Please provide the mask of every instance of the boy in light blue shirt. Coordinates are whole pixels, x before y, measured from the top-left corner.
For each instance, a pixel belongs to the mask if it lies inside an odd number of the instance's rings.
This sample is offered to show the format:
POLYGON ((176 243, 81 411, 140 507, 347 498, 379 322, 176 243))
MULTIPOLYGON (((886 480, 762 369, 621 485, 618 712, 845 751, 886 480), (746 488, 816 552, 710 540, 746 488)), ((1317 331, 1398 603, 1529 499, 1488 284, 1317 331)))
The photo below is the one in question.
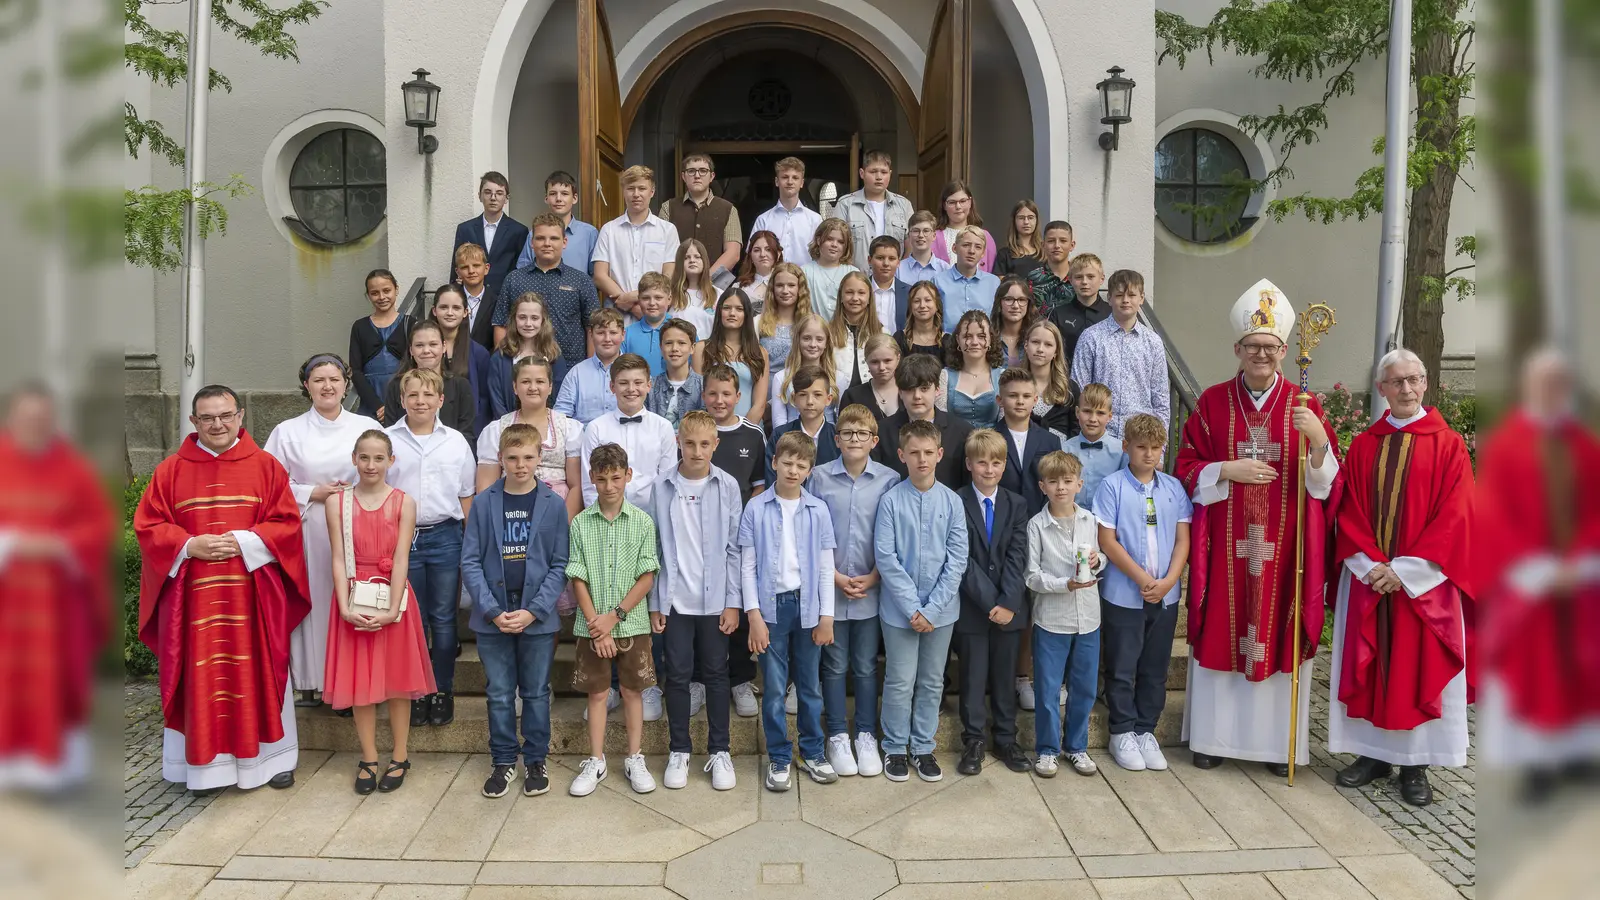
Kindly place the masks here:
POLYGON ((1069 454, 1077 457, 1082 465, 1083 488, 1080 494, 1084 501, 1082 505, 1093 511, 1093 503, 1105 478, 1127 466, 1129 461, 1121 440, 1108 434, 1107 429, 1112 413, 1112 393, 1105 384, 1092 383, 1083 387, 1077 400, 1076 411, 1080 432, 1076 435, 1062 441, 1062 449, 1069 454))
POLYGON ((941 429, 931 421, 912 420, 900 428, 898 453, 908 472, 907 480, 890 489, 879 504, 875 532, 875 554, 881 581, 879 612, 885 650, 885 675, 881 711, 885 775, 890 781, 906 782, 913 767, 923 781, 939 781, 943 775, 933 753, 949 645, 959 612, 958 589, 968 563, 969 549, 964 510, 956 493, 938 482, 935 473, 943 454, 941 429))
POLYGON ((1179 480, 1159 471, 1167 436, 1166 426, 1155 416, 1141 413, 1128 419, 1123 430, 1130 464, 1101 483, 1094 505, 1101 551, 1110 563, 1101 583, 1102 641, 1110 737, 1109 749, 1116 764, 1131 771, 1167 769, 1167 763, 1153 733, 1165 704, 1167 672, 1178 614, 1179 582, 1188 560, 1192 503, 1179 480))
POLYGON ((816 447, 811 437, 793 431, 780 439, 774 453, 774 489, 756 495, 746 507, 739 524, 743 607, 749 620, 749 650, 759 656, 763 679, 762 721, 770 762, 764 783, 768 791, 785 792, 792 786, 793 747, 788 738, 784 684, 795 685, 801 763, 813 781, 823 784, 835 782, 839 776, 825 758, 819 665, 822 647, 833 642, 835 538, 827 506, 802 488, 815 460, 816 447))
POLYGON ((637 308, 640 318, 625 328, 621 354, 633 353, 642 356, 649 364, 652 379, 662 375, 665 369, 661 345, 663 325, 667 318, 667 308, 670 301, 670 281, 660 273, 648 272, 640 279, 638 290, 639 300, 637 308))

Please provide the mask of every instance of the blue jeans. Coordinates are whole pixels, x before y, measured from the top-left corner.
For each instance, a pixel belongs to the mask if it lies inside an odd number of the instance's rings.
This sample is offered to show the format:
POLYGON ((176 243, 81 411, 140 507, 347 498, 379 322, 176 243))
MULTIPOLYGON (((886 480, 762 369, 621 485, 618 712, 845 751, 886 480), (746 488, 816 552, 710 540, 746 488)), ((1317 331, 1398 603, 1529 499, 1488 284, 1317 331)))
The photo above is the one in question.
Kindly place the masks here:
POLYGON ((517 695, 522 697, 521 752, 525 763, 530 766, 544 761, 548 753, 551 735, 550 714, 551 688, 549 678, 557 637, 556 633, 511 635, 497 632, 476 634, 478 649, 487 678, 487 697, 490 752, 493 765, 514 765, 518 755, 518 733, 514 700, 517 695))
POLYGON ((944 675, 954 628, 953 623, 921 634, 910 628, 882 627, 885 656, 885 674, 882 702, 883 747, 885 754, 927 755, 933 752, 944 683, 944 675))
POLYGON ((793 591, 777 595, 775 621, 767 623, 770 645, 759 657, 764 687, 762 701, 762 721, 770 762, 785 765, 793 761, 793 748, 788 738, 785 704, 785 685, 792 681, 796 689, 797 709, 796 723, 801 754, 804 759, 822 759, 825 742, 821 727, 822 705, 819 677, 821 650, 813 641, 810 630, 800 625, 799 592, 793 591))
POLYGON ((430 657, 438 692, 452 692, 458 641, 456 626, 460 584, 459 570, 463 535, 462 524, 457 521, 447 521, 434 527, 417 530, 411 548, 408 569, 409 581, 425 619, 431 640, 430 657))
POLYGON ((1086 751, 1090 713, 1095 702, 1100 658, 1100 631, 1076 634, 1060 634, 1047 631, 1035 625, 1032 629, 1034 672, 1036 753, 1058 755, 1086 751), (1058 702, 1064 676, 1068 690, 1064 736, 1058 702))
POLYGON ((880 618, 875 617, 850 621, 834 619, 834 643, 821 648, 821 684, 825 710, 824 719, 826 735, 874 733, 878 712, 878 683, 876 667, 881 631, 880 618), (850 675, 855 697, 854 728, 847 724, 846 673, 850 675))

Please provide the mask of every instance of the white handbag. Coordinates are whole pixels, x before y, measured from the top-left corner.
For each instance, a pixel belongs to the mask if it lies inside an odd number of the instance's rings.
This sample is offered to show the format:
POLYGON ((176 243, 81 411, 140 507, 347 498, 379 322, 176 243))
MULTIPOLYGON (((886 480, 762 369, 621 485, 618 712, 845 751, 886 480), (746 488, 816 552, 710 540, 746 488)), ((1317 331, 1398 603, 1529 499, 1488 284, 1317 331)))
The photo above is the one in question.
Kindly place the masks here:
MULTIPOLYGON (((352 487, 341 492, 340 498, 345 565, 347 576, 350 580, 350 604, 353 610, 387 613, 390 605, 390 585, 386 579, 359 580, 355 576, 356 570, 353 547, 353 505, 355 501, 352 487)), ((399 612, 403 613, 406 608, 406 596, 402 594, 399 612)))

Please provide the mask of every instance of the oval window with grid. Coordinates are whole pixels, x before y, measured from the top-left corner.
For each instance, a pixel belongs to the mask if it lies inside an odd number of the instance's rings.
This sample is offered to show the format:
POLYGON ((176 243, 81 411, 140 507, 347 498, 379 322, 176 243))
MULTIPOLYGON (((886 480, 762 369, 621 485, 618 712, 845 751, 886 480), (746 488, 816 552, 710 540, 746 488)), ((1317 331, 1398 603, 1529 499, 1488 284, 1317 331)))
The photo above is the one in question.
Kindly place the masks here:
POLYGON ((1170 232, 1181 239, 1196 243, 1215 243, 1228 240, 1246 231, 1256 219, 1245 214, 1250 194, 1237 190, 1238 183, 1251 177, 1249 166, 1244 155, 1232 140, 1215 131, 1203 128, 1186 128, 1168 133, 1158 144, 1155 157, 1155 204, 1157 217, 1170 232))
POLYGON ((385 147, 376 137, 360 129, 345 128, 328 131, 311 140, 298 154, 291 168, 289 180, 290 196, 296 218, 287 220, 296 233, 310 240, 327 244, 344 244, 358 240, 374 230, 385 216, 387 195, 386 184, 385 147))

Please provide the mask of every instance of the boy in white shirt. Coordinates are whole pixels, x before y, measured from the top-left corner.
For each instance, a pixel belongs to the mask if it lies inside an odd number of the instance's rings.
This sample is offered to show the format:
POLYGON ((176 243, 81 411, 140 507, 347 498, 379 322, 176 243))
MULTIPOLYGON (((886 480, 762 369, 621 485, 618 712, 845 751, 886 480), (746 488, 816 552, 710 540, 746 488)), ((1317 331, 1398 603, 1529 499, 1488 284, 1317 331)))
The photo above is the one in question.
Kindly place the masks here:
POLYGON ((580 452, 581 480, 585 506, 593 505, 597 491, 591 477, 590 458, 596 448, 607 443, 617 444, 626 450, 630 461, 631 481, 627 484, 626 499, 636 505, 649 483, 673 468, 677 461, 676 439, 671 425, 662 417, 645 409, 644 404, 651 382, 649 364, 637 354, 622 354, 612 363, 610 371, 611 389, 616 398, 616 407, 590 422, 585 428, 580 452))
POLYGON ((625 208, 624 214, 604 224, 600 230, 593 254, 593 279, 603 299, 609 298, 616 309, 630 317, 637 317, 638 281, 648 271, 671 276, 679 240, 676 226, 649 211, 656 189, 652 169, 636 165, 623 170, 620 179, 625 208))

